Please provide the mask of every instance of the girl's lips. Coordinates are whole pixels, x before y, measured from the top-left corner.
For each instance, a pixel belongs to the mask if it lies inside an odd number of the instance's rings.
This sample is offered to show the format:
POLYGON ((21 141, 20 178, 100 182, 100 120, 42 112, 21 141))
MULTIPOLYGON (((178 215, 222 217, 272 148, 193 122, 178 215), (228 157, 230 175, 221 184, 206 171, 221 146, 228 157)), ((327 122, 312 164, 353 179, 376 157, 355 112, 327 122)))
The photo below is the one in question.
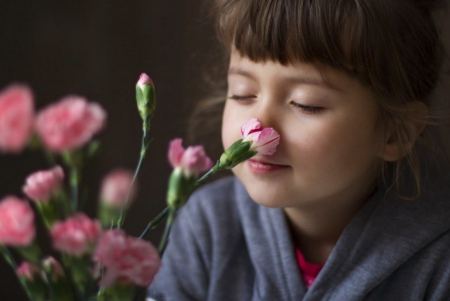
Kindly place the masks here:
POLYGON ((247 164, 251 171, 255 173, 261 173, 259 174, 265 173, 269 173, 277 171, 290 167, 286 165, 282 165, 274 164, 262 161, 257 161, 251 159, 247 161, 247 164))

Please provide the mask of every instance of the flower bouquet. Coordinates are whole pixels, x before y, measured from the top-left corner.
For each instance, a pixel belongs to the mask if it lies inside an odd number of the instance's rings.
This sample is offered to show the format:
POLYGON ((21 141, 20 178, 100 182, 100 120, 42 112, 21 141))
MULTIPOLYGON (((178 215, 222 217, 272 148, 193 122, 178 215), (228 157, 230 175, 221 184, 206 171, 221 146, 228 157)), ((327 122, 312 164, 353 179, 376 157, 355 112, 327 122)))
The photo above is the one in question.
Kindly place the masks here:
POLYGON ((44 151, 49 162, 49 169, 35 172, 27 177, 22 190, 26 198, 9 195, 0 198, 0 252, 8 264, 14 269, 30 301, 46 301, 137 300, 141 298, 160 266, 160 258, 164 250, 170 230, 178 211, 186 202, 192 191, 211 175, 221 170, 229 169, 257 154, 270 155, 274 153, 280 138, 277 132, 271 128, 262 128, 257 118, 252 118, 240 128, 243 138, 231 145, 214 165, 201 146, 191 146, 184 149, 180 138, 170 141, 168 159, 173 168, 168 182, 167 207, 153 219, 139 237, 128 236, 122 229, 130 202, 136 193, 136 181, 141 165, 151 141, 149 135, 151 120, 156 108, 154 84, 146 74, 141 74, 136 86, 137 107, 143 124, 142 144, 137 166, 134 172, 118 169, 105 176, 99 195, 98 213, 96 217, 91 217, 81 211, 79 189, 83 168, 99 149, 99 142, 93 137, 105 127, 106 113, 101 106, 78 96, 68 96, 37 113, 34 112, 34 101, 31 89, 24 85, 11 85, 0 92, 0 152, 18 153, 27 147, 44 151), (47 229, 51 240, 53 253, 45 257, 36 239, 36 213, 47 229), (166 220, 165 230, 158 247, 145 240, 146 233, 166 220))

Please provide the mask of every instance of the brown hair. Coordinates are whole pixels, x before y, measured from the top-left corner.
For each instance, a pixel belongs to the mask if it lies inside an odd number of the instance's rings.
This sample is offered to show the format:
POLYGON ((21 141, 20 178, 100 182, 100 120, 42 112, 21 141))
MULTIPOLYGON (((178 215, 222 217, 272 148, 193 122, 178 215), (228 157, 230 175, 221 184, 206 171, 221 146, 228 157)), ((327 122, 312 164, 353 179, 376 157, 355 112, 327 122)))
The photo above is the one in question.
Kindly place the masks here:
MULTIPOLYGON (((370 87, 378 97, 386 127, 391 129, 402 148, 401 152, 407 155, 384 170, 387 179, 400 179, 404 168, 411 170, 416 186, 415 194, 403 197, 415 198, 420 194, 419 160, 414 147, 416 138, 415 128, 410 125, 416 122, 432 123, 431 116, 422 117, 407 109, 410 102, 417 100, 426 102, 437 81, 441 65, 443 51, 438 36, 438 32, 431 15, 431 11, 438 6, 442 5, 442 1, 434 0, 264 0, 215 0, 212 9, 218 38, 228 51, 234 46, 241 55, 257 62, 271 60, 285 65, 295 61, 312 63, 318 66, 330 66, 357 78, 364 84, 370 87)), ((218 112, 223 104, 216 96, 214 101, 201 104, 192 117, 194 124, 200 113, 210 110, 218 112)), ((396 190, 401 193, 399 185, 396 190)), ((396 185, 400 182, 395 180, 396 185)))

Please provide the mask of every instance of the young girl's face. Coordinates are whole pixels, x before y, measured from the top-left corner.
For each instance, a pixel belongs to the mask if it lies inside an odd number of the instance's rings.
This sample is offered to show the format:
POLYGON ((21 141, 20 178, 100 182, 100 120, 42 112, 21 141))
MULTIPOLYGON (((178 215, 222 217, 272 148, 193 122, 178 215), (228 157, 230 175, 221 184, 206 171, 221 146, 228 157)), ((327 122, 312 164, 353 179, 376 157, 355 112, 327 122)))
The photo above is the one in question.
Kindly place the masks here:
POLYGON ((258 155, 234 168, 234 173, 242 182, 253 199, 260 204, 271 207, 291 207, 323 205, 332 202, 355 202, 362 201, 373 191, 383 158, 383 129, 380 110, 374 95, 368 87, 362 85, 358 80, 331 68, 327 68, 320 72, 313 65, 302 63, 284 66, 275 62, 256 63, 240 56, 238 51, 232 50, 228 78, 228 93, 223 117, 222 134, 223 146, 227 148, 240 137, 240 127, 251 117, 259 118, 263 127, 272 127, 281 134, 281 139, 276 153, 271 156, 258 155))

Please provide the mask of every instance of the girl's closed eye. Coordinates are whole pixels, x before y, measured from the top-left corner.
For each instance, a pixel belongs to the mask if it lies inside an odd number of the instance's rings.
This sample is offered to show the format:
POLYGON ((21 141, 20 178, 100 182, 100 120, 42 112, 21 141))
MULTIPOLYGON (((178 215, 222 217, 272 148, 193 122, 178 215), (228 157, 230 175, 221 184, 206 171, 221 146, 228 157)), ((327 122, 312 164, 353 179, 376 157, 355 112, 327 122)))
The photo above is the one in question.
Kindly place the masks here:
POLYGON ((239 101, 248 100, 254 99, 257 96, 251 95, 232 95, 228 97, 230 99, 239 101))
POLYGON ((322 112, 325 108, 316 106, 305 105, 292 101, 291 100, 290 105, 293 107, 302 111, 306 113, 313 114, 322 112))

